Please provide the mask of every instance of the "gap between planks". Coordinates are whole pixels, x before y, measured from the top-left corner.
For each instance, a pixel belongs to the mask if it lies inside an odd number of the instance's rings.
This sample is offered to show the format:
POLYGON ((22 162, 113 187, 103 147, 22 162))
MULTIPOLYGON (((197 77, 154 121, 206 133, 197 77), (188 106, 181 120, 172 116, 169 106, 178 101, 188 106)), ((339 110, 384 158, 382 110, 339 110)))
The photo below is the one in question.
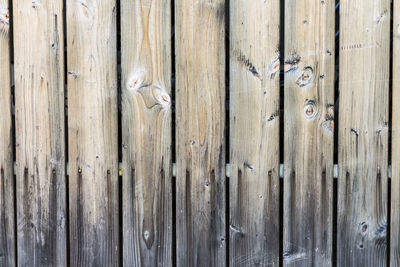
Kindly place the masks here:
MULTIPOLYGON (((230 163, 227 163, 226 166, 226 177, 228 177, 229 178, 231 174, 231 167, 230 163)), ((338 177, 338 165, 334 163, 334 168, 333 170, 334 172, 333 176, 336 180, 338 177)), ((280 164, 280 178, 283 179, 284 175, 284 164, 280 164)), ((172 177, 176 177, 176 163, 172 163, 172 177)), ((119 176, 122 176, 122 162, 119 162, 119 176)), ((388 178, 391 179, 391 165, 389 165, 388 168, 388 178)), ((14 161, 14 176, 16 173, 16 164, 14 161)), ((69 173, 68 162, 67 165, 67 176, 69 173)))

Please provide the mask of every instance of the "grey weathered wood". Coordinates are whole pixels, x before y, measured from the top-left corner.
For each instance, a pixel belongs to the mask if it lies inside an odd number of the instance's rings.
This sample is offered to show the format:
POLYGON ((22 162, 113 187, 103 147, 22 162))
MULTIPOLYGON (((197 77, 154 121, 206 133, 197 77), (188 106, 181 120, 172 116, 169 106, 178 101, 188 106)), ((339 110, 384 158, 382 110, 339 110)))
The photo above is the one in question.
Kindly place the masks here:
POLYGON ((396 266, 400 266, 400 193, 400 90, 400 14, 400 2, 396 0, 393 4, 393 66, 392 93, 393 97, 392 104, 392 162, 391 197, 391 210, 390 233, 390 266, 394 267, 396 266))
POLYGON ((11 107, 12 101, 11 97, 10 64, 10 15, 9 11, 8 0, 0 0, 0 90, 0 165, 0 266, 9 267, 16 265, 15 243, 14 212, 14 204, 15 194, 13 168, 13 155, 12 120, 11 107))
POLYGON ((172 266, 172 197, 171 176, 172 172, 171 151, 171 10, 170 0, 151 0, 143 1, 121 0, 122 75, 122 94, 123 184, 123 261, 124 266, 172 266))
POLYGON ((176 192, 177 266, 226 266, 225 205, 225 140, 224 136, 225 118, 225 51, 224 47, 225 37, 225 0, 212 1, 204 0, 175 0, 176 38, 176 101, 177 185, 176 192))
POLYGON ((118 178, 118 139, 117 96, 116 0, 101 0, 83 1, 67 0, 68 80, 68 122, 69 144, 69 195, 70 217, 70 266, 119 266, 120 249, 119 242, 118 178))
POLYGON ((339 128, 339 166, 337 256, 337 266, 386 266, 387 258, 386 247, 387 239, 386 235, 387 225, 387 179, 388 157, 388 115, 390 40, 390 0, 346 0, 340 2, 340 64, 339 85, 340 95, 339 128))
POLYGON ((332 266, 332 209, 334 109, 334 55, 335 5, 334 1, 306 0, 308 1, 285 1, 285 58, 284 62, 285 92, 284 106, 285 110, 284 133, 284 178, 283 266, 332 266))
POLYGON ((53 1, 13 1, 14 45, 15 75, 15 112, 16 134, 16 186, 17 210, 18 266, 66 266, 67 262, 66 239, 66 198, 64 112, 64 48, 63 17, 63 0, 53 1))
POLYGON ((230 235, 229 258, 230 266, 279 266, 279 120, 280 110, 279 91, 280 63, 279 44, 280 0, 264 1, 235 0, 230 2, 230 146, 231 174, 229 186, 230 194, 230 212, 229 231, 230 235))

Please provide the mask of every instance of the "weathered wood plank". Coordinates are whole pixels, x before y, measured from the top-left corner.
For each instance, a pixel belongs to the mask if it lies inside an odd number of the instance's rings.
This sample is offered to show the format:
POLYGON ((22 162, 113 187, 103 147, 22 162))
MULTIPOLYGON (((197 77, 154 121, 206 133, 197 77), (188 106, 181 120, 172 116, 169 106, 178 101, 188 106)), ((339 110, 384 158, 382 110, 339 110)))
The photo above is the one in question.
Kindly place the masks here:
POLYGON ((151 0, 143 1, 121 0, 122 73, 122 90, 123 172, 123 266, 172 266, 172 235, 171 154, 171 10, 170 0, 151 0))
POLYGON ((386 266, 387 258, 386 248, 387 210, 387 178, 388 156, 389 63, 390 39, 390 0, 376 0, 372 1, 358 0, 348 0, 340 2, 340 70, 339 79, 340 99, 339 122, 339 164, 337 259, 338 266, 386 266))
POLYGON ((392 159, 391 200, 391 206, 390 239, 390 266, 394 267, 396 266, 400 266, 400 193, 400 1, 397 0, 393 2, 393 68, 392 91, 392 138, 392 159))
POLYGON ((229 260, 230 266, 279 266, 279 132, 279 122, 280 108, 279 91, 280 63, 279 44, 280 0, 262 1, 235 0, 230 2, 230 147, 231 173, 229 186, 230 194, 230 220, 229 231, 230 235, 229 260))
POLYGON ((70 266, 119 266, 119 222, 118 199, 118 147, 117 91, 116 6, 116 0, 103 0, 83 1, 67 0, 68 72, 68 116, 69 150, 69 185, 70 225, 70 266))
POLYGON ((0 0, 0 90, 0 143, 0 266, 9 267, 16 265, 15 243, 14 212, 14 203, 15 195, 13 167, 13 149, 12 126, 12 111, 11 107, 12 101, 11 97, 10 64, 10 16, 8 0, 0 0))
POLYGON ((176 201, 177 218, 176 222, 177 236, 177 266, 226 266, 225 217, 225 141, 224 137, 225 117, 225 51, 224 47, 225 35, 225 0, 212 1, 204 0, 175 0, 176 36, 176 94, 177 178, 176 201))
POLYGON ((332 220, 333 165, 334 101, 334 45, 335 23, 335 1, 306 0, 308 1, 285 1, 285 56, 284 67, 285 77, 284 112, 285 116, 284 129, 284 178, 283 266, 332 266, 332 220))
POLYGON ((63 0, 53 1, 13 1, 14 45, 15 75, 15 110, 16 132, 16 175, 18 255, 18 266, 66 266, 67 261, 66 240, 66 199, 64 105, 64 48, 63 17, 63 0))

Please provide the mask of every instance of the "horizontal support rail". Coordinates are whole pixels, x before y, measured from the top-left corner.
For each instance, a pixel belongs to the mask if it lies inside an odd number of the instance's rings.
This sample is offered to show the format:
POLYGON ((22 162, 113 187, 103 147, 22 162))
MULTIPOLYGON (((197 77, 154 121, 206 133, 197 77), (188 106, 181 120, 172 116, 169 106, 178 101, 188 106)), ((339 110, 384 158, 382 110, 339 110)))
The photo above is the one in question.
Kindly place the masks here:
MULTIPOLYGON (((228 179, 231 175, 231 166, 228 162, 226 165, 226 177, 228 177, 228 179)), ((333 176, 336 180, 338 177, 338 165, 334 163, 334 167, 333 172, 334 170, 333 176)), ((284 164, 280 164, 280 178, 283 179, 284 177, 284 164)), ((176 177, 176 163, 173 163, 172 166, 172 176, 175 177, 176 177)), ((119 176, 122 176, 122 162, 120 162, 119 165, 119 176)), ((390 180, 391 176, 391 165, 389 165, 388 170, 388 177, 390 180)), ((16 165, 14 162, 14 175, 16 172, 16 165)), ((67 166, 67 175, 69 174, 68 167, 68 163, 67 166)))

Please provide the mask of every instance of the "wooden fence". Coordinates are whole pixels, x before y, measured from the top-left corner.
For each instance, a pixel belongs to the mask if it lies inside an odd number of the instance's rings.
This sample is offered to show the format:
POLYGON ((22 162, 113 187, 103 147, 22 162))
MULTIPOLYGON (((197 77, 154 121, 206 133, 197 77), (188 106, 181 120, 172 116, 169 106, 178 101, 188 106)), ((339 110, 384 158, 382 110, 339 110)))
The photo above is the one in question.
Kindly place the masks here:
POLYGON ((207 266, 400 266, 400 0, 279 0, 0 0, 0 266, 207 266))

